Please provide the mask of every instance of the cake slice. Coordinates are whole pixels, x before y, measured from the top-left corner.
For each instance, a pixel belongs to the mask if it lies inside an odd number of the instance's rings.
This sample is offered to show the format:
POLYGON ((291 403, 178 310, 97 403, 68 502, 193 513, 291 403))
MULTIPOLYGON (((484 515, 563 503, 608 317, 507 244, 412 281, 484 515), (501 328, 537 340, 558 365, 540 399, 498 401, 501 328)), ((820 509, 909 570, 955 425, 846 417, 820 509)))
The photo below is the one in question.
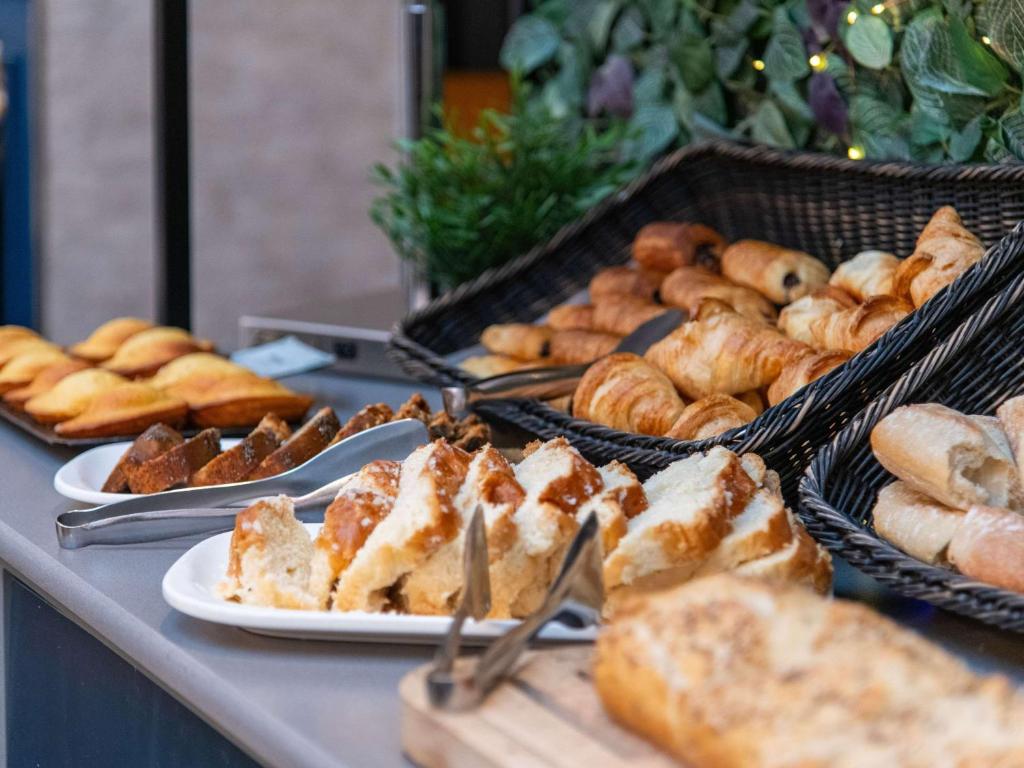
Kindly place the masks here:
POLYGON ((230 542, 229 561, 226 576, 217 586, 217 591, 224 599, 236 601, 244 604, 294 609, 314 609, 318 606, 307 590, 310 575, 313 545, 304 525, 295 518, 292 500, 284 495, 271 499, 259 501, 238 514, 230 542))
POLYGON ((220 451, 220 434, 218 430, 210 428, 203 431, 160 455, 141 464, 129 476, 129 486, 132 493, 143 494, 165 491, 178 486, 187 485, 195 473, 215 457, 220 451))
POLYGON ((605 561, 604 570, 607 603, 610 609, 628 593, 668 587, 689 579, 718 545, 732 531, 732 519, 746 507, 756 488, 738 456, 717 445, 705 454, 694 454, 671 465, 645 482, 643 487, 648 499, 648 509, 630 520, 626 534, 605 561))
POLYGON ((314 542, 314 551, 309 586, 309 591, 320 608, 329 607, 333 589, 340 575, 350 564, 379 523, 391 512, 397 495, 401 464, 395 461, 376 460, 366 465, 343 486, 325 512, 323 524, 314 542))
POLYGON ((332 608, 341 611, 380 611, 393 606, 392 591, 403 577, 418 567, 459 533, 460 516, 455 506, 456 495, 467 474, 470 458, 468 454, 442 441, 436 441, 418 449, 402 462, 398 490, 392 510, 375 528, 338 581, 332 608))
POLYGON ((366 430, 390 422, 394 416, 392 409, 385 403, 369 404, 352 416, 338 431, 331 440, 331 445, 366 430))
POLYGON ((325 407, 318 412, 279 447, 264 459, 249 476, 250 480, 260 479, 279 474, 299 466, 326 448, 340 427, 336 413, 329 407, 325 407))
POLYGON ((237 444, 216 456, 194 474, 191 479, 191 486, 205 486, 239 482, 245 480, 261 462, 282 444, 291 435, 291 430, 283 420, 271 413, 266 415, 252 432, 237 444))
POLYGON ((509 586, 514 584, 513 559, 505 557, 519 536, 513 515, 526 494, 516 479, 514 471, 499 451, 488 445, 477 452, 470 462, 466 478, 456 495, 455 508, 461 521, 458 534, 404 579, 401 591, 402 609, 412 614, 445 615, 454 611, 463 587, 463 570, 466 530, 478 505, 482 509, 487 539, 492 599, 491 618, 508 618, 511 600, 516 596, 509 592, 509 586))
POLYGON ((185 439, 178 431, 164 424, 155 424, 142 433, 123 454, 102 487, 102 492, 113 493, 125 493, 129 491, 131 474, 141 465, 183 443, 185 439))

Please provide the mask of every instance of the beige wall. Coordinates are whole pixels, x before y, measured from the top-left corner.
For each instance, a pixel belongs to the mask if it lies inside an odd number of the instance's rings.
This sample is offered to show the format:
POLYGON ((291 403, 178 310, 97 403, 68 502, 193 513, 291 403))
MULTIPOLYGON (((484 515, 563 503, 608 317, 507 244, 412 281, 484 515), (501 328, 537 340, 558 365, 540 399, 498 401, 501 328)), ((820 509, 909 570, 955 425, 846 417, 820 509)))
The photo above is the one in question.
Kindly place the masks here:
MULTIPOLYGON (((191 4, 193 279, 194 326, 226 348, 236 344, 238 315, 311 302, 326 304, 341 296, 398 284, 398 262, 365 213, 374 192, 366 177, 372 161, 392 157, 388 146, 400 127, 400 4, 389 0, 203 0, 191 4)), ((153 313, 154 234, 150 3, 133 0, 46 0, 42 30, 45 43, 42 221, 42 315, 46 331, 67 341, 114 315, 153 313)))

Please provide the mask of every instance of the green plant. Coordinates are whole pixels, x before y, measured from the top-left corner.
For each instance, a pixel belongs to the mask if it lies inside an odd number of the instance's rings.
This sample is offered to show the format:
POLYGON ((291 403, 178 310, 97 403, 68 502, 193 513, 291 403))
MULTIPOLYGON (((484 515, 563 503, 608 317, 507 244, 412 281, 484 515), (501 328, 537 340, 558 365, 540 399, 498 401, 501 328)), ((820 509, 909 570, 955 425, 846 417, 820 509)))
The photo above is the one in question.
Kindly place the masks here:
POLYGON ((806 147, 864 157, 932 162, 982 160, 997 162, 1024 160, 1024 115, 1021 111, 1021 74, 1024 69, 1024 0, 883 0, 584 0, 543 0, 513 26, 503 45, 502 64, 536 84, 533 98, 557 115, 585 115, 598 120, 614 115, 627 119, 637 135, 630 151, 638 158, 650 157, 673 145, 713 136, 740 138, 781 147, 806 147))
POLYGON ((419 140, 399 142, 396 147, 406 155, 394 168, 377 163, 372 175, 385 191, 372 203, 371 217, 388 236, 400 255, 418 264, 429 278, 443 288, 454 286, 529 250, 572 221, 635 174, 635 164, 622 158, 621 145, 626 134, 621 124, 600 129, 572 115, 553 118, 544 107, 517 97, 512 114, 483 111, 471 138, 458 137, 445 125, 419 140))

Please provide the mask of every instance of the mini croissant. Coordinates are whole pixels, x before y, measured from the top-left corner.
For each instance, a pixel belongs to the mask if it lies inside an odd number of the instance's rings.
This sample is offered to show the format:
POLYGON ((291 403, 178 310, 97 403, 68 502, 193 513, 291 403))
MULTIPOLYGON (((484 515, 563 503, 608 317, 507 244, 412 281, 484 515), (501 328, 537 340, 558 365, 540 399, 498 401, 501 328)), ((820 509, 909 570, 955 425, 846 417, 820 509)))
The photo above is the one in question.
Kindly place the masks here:
POLYGON ((704 320, 688 322, 649 349, 644 357, 662 370, 685 396, 695 400, 714 394, 738 394, 769 385, 789 361, 808 350, 806 345, 788 338, 772 327, 734 314, 721 313, 704 320))
POLYGON ((805 386, 821 377, 849 360, 852 355, 848 352, 836 351, 823 351, 810 353, 799 358, 784 367, 778 377, 770 386, 767 393, 769 404, 774 406, 792 395, 805 386))
POLYGON ((164 365, 174 359, 193 352, 210 350, 213 346, 209 342, 198 340, 182 329, 169 327, 156 327, 135 334, 122 343, 112 357, 101 364, 103 368, 128 377, 148 376, 153 374, 164 365))
POLYGON ((787 304, 820 288, 828 282, 830 275, 828 268, 819 260, 808 254, 763 241, 753 240, 741 240, 729 246, 722 255, 722 272, 724 276, 737 283, 754 289, 777 304, 787 304))
POLYGON ((661 272, 670 272, 679 267, 699 264, 715 268, 727 241, 712 228, 700 224, 690 223, 654 222, 643 227, 634 238, 633 255, 635 260, 644 267, 661 272))
POLYGON ((817 344, 812 328, 815 324, 833 314, 858 306, 856 301, 843 290, 830 286, 826 286, 789 304, 781 310, 778 321, 778 328, 791 338, 813 346, 817 344))
POLYGON ((757 414, 751 406, 731 396, 719 394, 713 394, 689 404, 664 436, 680 440, 700 440, 719 435, 727 431, 744 425, 756 418, 757 414))
POLYGON ((950 206, 944 206, 936 212, 919 236, 914 253, 901 264, 894 277, 894 294, 913 303, 914 307, 919 307, 962 274, 984 256, 985 248, 978 238, 965 228, 956 210, 950 206))
POLYGON ((664 273, 624 265, 605 268, 596 273, 589 283, 588 290, 591 301, 596 301, 600 298, 608 296, 630 295, 647 300, 652 300, 655 295, 664 276, 664 273))
POLYGON ((665 304, 685 309, 691 317, 696 317, 702 305, 712 299, 720 301, 731 307, 736 313, 751 319, 773 322, 777 313, 771 302, 755 290, 734 283, 701 267, 679 267, 671 273, 662 284, 660 291, 661 299, 665 304))
POLYGON ((667 376, 640 357, 629 353, 616 353, 603 358, 589 368, 577 387, 572 403, 574 416, 624 431, 652 435, 663 435, 683 412, 684 404, 667 376))
POLYGON ((820 317, 812 322, 809 327, 809 333, 813 340, 811 345, 820 349, 845 351, 854 353, 866 348, 901 320, 913 311, 913 306, 904 300, 890 296, 877 296, 867 300, 864 304, 842 310, 820 317))
POLYGON ((523 360, 536 360, 547 357, 550 353, 550 344, 552 329, 542 326, 520 323, 490 325, 483 330, 480 341, 489 353, 504 355, 523 360))
POLYGON ((895 275, 902 261, 894 255, 883 251, 869 250, 858 253, 855 257, 840 264, 829 279, 829 285, 843 290, 858 301, 863 301, 873 296, 882 295, 893 295, 893 287, 895 275))
POLYGON ((131 317, 121 317, 109 321, 100 326, 85 340, 70 347, 69 351, 75 356, 93 363, 99 363, 111 357, 128 338, 153 327, 153 323, 142 319, 131 317))
POLYGON ((184 401, 167 395, 145 384, 137 382, 126 382, 102 393, 93 398, 86 409, 76 417, 58 424, 55 429, 58 434, 68 438, 105 437, 140 433, 153 424, 162 423, 171 426, 179 426, 184 422, 188 408, 184 401))

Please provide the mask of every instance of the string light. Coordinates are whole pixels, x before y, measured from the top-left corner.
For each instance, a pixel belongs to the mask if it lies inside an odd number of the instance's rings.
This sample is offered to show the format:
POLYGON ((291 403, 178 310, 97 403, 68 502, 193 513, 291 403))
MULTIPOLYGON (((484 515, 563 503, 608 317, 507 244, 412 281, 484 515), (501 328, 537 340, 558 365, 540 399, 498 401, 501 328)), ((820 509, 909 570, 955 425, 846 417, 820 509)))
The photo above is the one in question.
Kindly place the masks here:
POLYGON ((763 71, 766 66, 764 61, 759 59, 755 59, 752 63, 753 68, 758 71, 763 71))
POLYGON ((818 54, 816 53, 809 57, 808 63, 813 70, 819 72, 824 71, 828 65, 827 57, 823 54, 818 54))
POLYGON ((986 45, 991 45, 992 42, 990 37, 986 35, 981 36, 981 41, 986 45))
POLYGON ((858 17, 858 12, 852 10, 847 13, 846 19, 847 23, 851 25, 855 23, 858 17))
POLYGON ((849 159, 854 160, 860 160, 864 159, 865 155, 863 148, 858 146, 852 146, 848 148, 847 154, 849 159))
POLYGON ((882 3, 878 3, 874 5, 870 8, 872 15, 880 15, 886 10, 886 6, 882 3))

